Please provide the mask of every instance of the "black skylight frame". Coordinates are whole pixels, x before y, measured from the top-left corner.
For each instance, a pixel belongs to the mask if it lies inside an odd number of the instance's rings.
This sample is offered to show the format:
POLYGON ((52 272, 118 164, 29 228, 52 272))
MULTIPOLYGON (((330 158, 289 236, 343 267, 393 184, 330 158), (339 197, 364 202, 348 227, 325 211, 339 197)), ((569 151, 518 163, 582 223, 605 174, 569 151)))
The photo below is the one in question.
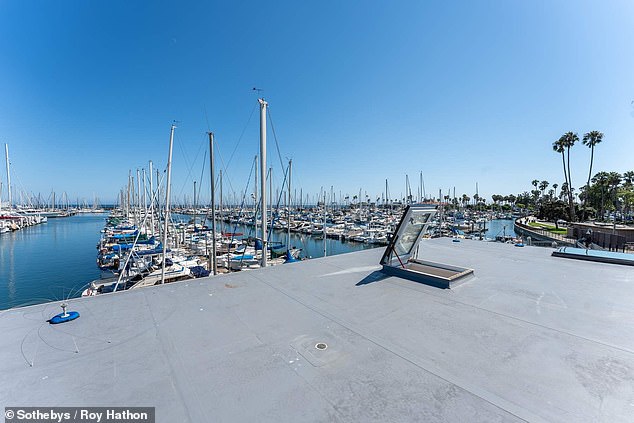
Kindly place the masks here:
POLYGON ((382 272, 391 275, 436 287, 445 289, 450 288, 464 281, 466 276, 473 274, 473 269, 433 262, 412 257, 415 252, 420 258, 419 244, 437 211, 437 206, 430 204, 408 205, 381 259, 382 272))
POLYGON ((400 222, 399 222, 380 262, 381 265, 393 265, 405 263, 409 260, 427 229, 433 218, 437 212, 437 206, 432 204, 421 204, 419 205, 408 205, 405 210, 400 222))

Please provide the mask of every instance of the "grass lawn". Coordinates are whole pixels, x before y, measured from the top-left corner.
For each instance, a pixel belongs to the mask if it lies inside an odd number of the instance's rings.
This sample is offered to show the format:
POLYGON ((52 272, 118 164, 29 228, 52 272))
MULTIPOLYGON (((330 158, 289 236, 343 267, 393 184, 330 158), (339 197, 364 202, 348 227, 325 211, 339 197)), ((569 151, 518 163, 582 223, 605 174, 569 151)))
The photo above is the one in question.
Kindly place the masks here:
POLYGON ((568 234, 567 233, 567 229, 565 228, 561 228, 557 229, 556 226, 542 223, 533 222, 529 222, 528 225, 539 229, 543 229, 555 234, 564 235, 568 234))

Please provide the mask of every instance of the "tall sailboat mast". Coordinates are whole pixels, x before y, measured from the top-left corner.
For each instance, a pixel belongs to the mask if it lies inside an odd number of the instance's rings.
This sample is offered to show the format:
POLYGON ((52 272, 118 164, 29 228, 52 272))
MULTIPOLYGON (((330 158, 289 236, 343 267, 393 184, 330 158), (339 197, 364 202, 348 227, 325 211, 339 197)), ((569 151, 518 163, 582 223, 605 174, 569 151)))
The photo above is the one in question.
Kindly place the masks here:
POLYGON ((288 177, 288 206, 287 213, 288 211, 287 220, 287 249, 289 253, 288 257, 290 258, 291 225, 292 208, 291 189, 292 164, 292 159, 289 160, 288 177))
POLYGON ((157 217, 158 221, 157 222, 157 230, 159 237, 161 237, 160 220, 161 213, 160 208, 161 189, 160 184, 160 173, 158 169, 156 171, 156 176, 157 192, 156 199, 157 217))
POLYGON ((212 231, 212 250, 211 254, 213 274, 217 276, 216 244, 216 222, 215 199, 214 158, 214 147, 213 143, 214 139, 214 135, 212 132, 208 132, 209 140, 210 162, 210 174, 211 196, 211 209, 212 231))
POLYGON ((8 210, 11 210, 12 206, 11 180, 10 179, 10 166, 8 148, 8 144, 5 143, 5 153, 6 167, 7 179, 8 201, 8 210))
POLYGON ((197 208, 196 189, 197 181, 193 181, 193 210, 194 214, 193 215, 194 227, 194 231, 196 230, 197 216, 197 208))
POLYGON ((256 239, 258 234, 259 228, 257 220, 258 201, 258 157, 257 154, 254 158, 254 188, 253 201, 254 199, 253 208, 253 216, 255 228, 255 233, 256 239))
POLYGON ((389 204, 388 189, 388 179, 386 179, 385 182, 385 196, 384 209, 386 205, 389 204))
POLYGON ((268 103, 262 98, 258 99, 260 106, 260 170, 261 174, 260 183, 260 190, 262 225, 262 260, 261 267, 267 267, 267 225, 266 184, 266 173, 267 169, 266 164, 266 111, 268 103))
POLYGON ((170 132, 170 137, 168 158, 167 167, 166 197, 165 212, 164 221, 163 238, 162 261, 161 284, 164 284, 164 280, 166 263, 166 253, 168 233, 169 215, 170 202, 171 180, 171 167, 173 144, 174 129, 177 127, 173 124, 172 124, 170 132))
POLYGON ((150 159, 149 164, 149 171, 150 193, 150 200, 149 211, 151 219, 151 236, 155 235, 154 209, 154 201, 153 178, 153 163, 150 159))
POLYGON ((146 194, 147 190, 146 183, 146 177, 145 168, 142 169, 143 189, 143 200, 144 220, 143 218, 145 232, 148 233, 147 228, 147 199, 146 194))
POLYGON ((140 221, 141 223, 141 186, 140 171, 137 167, 136 171, 137 183, 137 205, 138 213, 135 214, 139 217, 137 217, 137 221, 136 223, 138 229, 139 225, 140 221))
MULTIPOLYGON (((126 211, 126 219, 129 219, 129 217, 130 209, 129 211, 130 205, 130 196, 131 176, 131 170, 129 170, 129 174, 127 188, 127 192, 126 211)), ((53 203, 53 208, 54 210, 55 206, 53 203)))
POLYGON ((323 197, 323 205, 324 209, 323 218, 323 249, 324 257, 328 256, 327 255, 327 240, 326 223, 327 213, 326 202, 327 200, 326 195, 326 191, 324 188, 323 197))
POLYGON ((222 184, 223 180, 222 175, 222 169, 220 169, 219 174, 219 187, 220 191, 219 200, 219 205, 220 211, 219 209, 220 217, 220 232, 222 233, 224 228, 224 224, 223 209, 223 195, 222 184))
MULTIPOLYGON (((267 213, 267 214, 272 226, 273 218, 273 198, 272 179, 273 175, 272 174, 273 168, 269 167, 268 173, 269 189, 268 191, 270 203, 270 209, 267 213)), ((264 222, 267 222, 266 218, 264 222)))

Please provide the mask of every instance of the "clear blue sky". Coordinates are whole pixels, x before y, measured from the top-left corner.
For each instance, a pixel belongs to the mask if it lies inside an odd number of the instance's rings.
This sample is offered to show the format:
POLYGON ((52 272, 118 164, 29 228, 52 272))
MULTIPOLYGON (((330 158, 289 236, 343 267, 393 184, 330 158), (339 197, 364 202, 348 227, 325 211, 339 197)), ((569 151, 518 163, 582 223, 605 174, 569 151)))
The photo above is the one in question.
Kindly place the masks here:
MULTIPOLYGON (((105 203, 114 199, 127 180, 127 174, 152 161, 163 170, 167 160, 170 122, 180 120, 175 141, 173 194, 179 202, 192 193, 193 180, 200 180, 209 129, 216 132, 218 163, 227 162, 225 189, 243 190, 258 146, 258 115, 253 87, 259 87, 268 101, 283 159, 294 158, 294 186, 314 195, 323 187, 352 196, 361 189, 376 199, 388 178, 392 197, 404 195, 406 173, 416 193, 419 172, 423 171, 427 193, 456 188, 456 193, 473 195, 478 181, 481 195, 517 193, 531 189, 531 179, 562 183, 561 159, 550 146, 564 132, 604 131, 604 143, 597 147, 594 170, 634 170, 634 1, 375 1, 275 2, 39 1, 15 0, 0 2, 0 144, 9 143, 15 199, 21 190, 48 198, 52 190, 92 202, 93 192, 105 203)), ((588 173, 589 149, 579 144, 572 155, 573 185, 582 186, 588 173)), ((268 157, 274 169, 274 186, 281 185, 281 169, 270 130, 268 157)), ((208 193, 208 166, 201 186, 208 193)))

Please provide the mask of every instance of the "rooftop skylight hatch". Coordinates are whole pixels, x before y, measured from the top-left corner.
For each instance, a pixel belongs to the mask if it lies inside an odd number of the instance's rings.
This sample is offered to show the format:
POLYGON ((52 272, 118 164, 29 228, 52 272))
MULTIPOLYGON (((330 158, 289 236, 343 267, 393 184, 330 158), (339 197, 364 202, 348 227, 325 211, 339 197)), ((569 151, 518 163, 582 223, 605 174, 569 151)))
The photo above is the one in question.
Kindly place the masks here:
POLYGON ((408 206, 392 237, 380 262, 384 273, 441 288, 450 288, 465 280, 466 276, 473 274, 473 269, 466 268, 424 260, 419 257, 414 257, 416 251, 420 256, 419 244, 437 211, 436 205, 421 204, 408 206))

